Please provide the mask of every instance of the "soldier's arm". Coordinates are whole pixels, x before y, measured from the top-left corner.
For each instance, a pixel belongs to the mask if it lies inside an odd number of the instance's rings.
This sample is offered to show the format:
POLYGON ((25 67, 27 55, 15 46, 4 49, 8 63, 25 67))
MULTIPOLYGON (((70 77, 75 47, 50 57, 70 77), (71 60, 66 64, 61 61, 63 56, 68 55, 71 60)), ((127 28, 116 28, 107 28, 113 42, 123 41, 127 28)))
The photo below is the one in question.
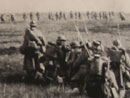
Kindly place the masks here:
POLYGON ((31 32, 28 28, 27 33, 30 38, 30 40, 35 41, 37 45, 42 45, 42 43, 40 39, 35 35, 32 33, 31 32))

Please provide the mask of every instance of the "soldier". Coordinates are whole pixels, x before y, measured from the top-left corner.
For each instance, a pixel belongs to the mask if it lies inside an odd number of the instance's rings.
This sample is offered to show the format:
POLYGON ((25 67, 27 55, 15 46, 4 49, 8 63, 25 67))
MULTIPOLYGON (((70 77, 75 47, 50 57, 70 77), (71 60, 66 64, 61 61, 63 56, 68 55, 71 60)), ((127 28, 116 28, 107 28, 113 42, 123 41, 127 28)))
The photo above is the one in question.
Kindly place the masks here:
POLYGON ((33 13, 30 13, 30 19, 32 22, 33 18, 33 13))
POLYGON ((104 47, 103 46, 101 42, 102 41, 93 41, 91 49, 94 55, 95 54, 99 54, 103 56, 104 55, 105 55, 104 47))
POLYGON ((73 19, 73 12, 71 10, 70 15, 70 19, 73 19))
POLYGON ((62 15, 64 20, 68 19, 66 17, 66 13, 63 13, 62 15))
POLYGON ((120 40, 114 40, 113 42, 113 46, 110 50, 109 48, 109 54, 111 62, 110 65, 111 65, 111 69, 112 69, 115 75, 119 89, 118 93, 119 91, 119 94, 120 98, 123 98, 125 95, 125 90, 124 79, 123 74, 127 73, 125 71, 126 58, 126 54, 125 50, 122 46, 120 40))
POLYGON ((56 41, 57 48, 56 46, 57 50, 57 59, 58 65, 57 63, 58 73, 57 74, 61 76, 65 76, 67 73, 67 69, 66 60, 67 54, 69 51, 69 49, 66 44, 66 40, 65 36, 61 35, 60 37, 59 35, 56 41))
POLYGON ((36 14, 36 15, 38 22, 40 19, 40 15, 38 11, 36 14))
POLYGON ((13 14, 11 14, 10 17, 11 22, 15 22, 15 18, 13 14))
POLYGON ((0 16, 1 22, 5 22, 4 15, 5 14, 1 14, 1 18, 0 16))
POLYGON ((75 41, 70 43, 71 49, 71 51, 69 57, 67 61, 67 65, 69 69, 68 74, 69 72, 69 76, 70 78, 74 75, 74 71, 76 71, 72 68, 75 61, 79 56, 81 52, 81 48, 79 42, 75 41))
POLYGON ((41 32, 37 29, 37 26, 35 22, 33 21, 31 21, 30 24, 30 28, 28 29, 26 29, 25 33, 24 40, 23 44, 20 49, 22 54, 24 54, 24 69, 30 77, 34 78, 37 72, 41 72, 41 73, 45 71, 43 66, 41 65, 39 60, 42 55, 42 53, 46 52, 45 51, 45 48, 46 42, 45 38, 41 32))
POLYGON ((81 14, 82 13, 78 12, 78 19, 79 19, 83 18, 81 16, 81 14))
POLYGON ((55 14, 55 17, 56 21, 59 20, 59 16, 57 11, 55 14))
POLYGON ((23 20, 26 21, 27 17, 25 13, 23 13, 23 20))
POLYGON ((109 63, 109 59, 107 58, 105 58, 98 54, 95 54, 93 59, 90 60, 90 64, 89 75, 87 82, 87 86, 88 94, 90 96, 96 97, 99 96, 101 98, 108 98, 112 97, 113 94, 114 96, 114 98, 117 98, 118 94, 117 93, 118 87, 116 81, 115 76, 111 70, 110 71, 109 63), (94 96, 92 92, 92 91, 96 92, 94 96), (116 91, 111 91, 114 89, 116 91), (112 90, 111 88, 112 86, 112 90))

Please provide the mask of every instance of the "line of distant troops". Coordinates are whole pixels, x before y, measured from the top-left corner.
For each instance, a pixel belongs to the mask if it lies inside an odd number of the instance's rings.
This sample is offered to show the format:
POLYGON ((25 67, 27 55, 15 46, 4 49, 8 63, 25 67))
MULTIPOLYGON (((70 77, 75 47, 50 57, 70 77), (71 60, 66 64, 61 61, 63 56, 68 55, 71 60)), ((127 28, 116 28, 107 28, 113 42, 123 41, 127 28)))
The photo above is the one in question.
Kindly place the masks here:
MULTIPOLYGON (((16 23, 16 15, 14 14, 7 15, 5 14, 1 14, 0 17, 0 21, 3 23, 8 21, 9 19, 9 21, 14 23, 15 21, 16 23), (7 21, 7 17, 9 17, 8 19, 7 21)), ((38 21, 40 20, 40 13, 37 12, 37 14, 36 12, 34 17, 34 15, 33 13, 30 13, 29 15, 30 21, 34 20, 34 18, 36 15, 37 22, 38 21)), ((23 13, 22 17, 24 22, 25 21, 26 21, 28 16, 27 15, 26 13, 23 13)))
MULTIPOLYGON (((68 18, 71 19, 77 19, 81 20, 82 19, 87 19, 85 18, 92 20, 90 19, 99 20, 108 20, 113 19, 111 18, 115 16, 115 13, 113 12, 95 12, 91 11, 93 12, 80 13, 82 12, 70 12, 68 15, 64 12, 49 13, 48 16, 49 20, 67 20, 68 18)), ((125 20, 125 16, 120 12, 119 14, 118 12, 118 15, 121 20, 125 20)))
MULTIPOLYGON (((80 19, 78 20, 86 18, 89 19, 102 20, 106 20, 113 19, 111 18, 115 16, 115 13, 113 12, 95 12, 91 11, 93 12, 80 13, 82 12, 70 12, 68 15, 64 12, 49 13, 48 16, 49 20, 64 20, 62 19, 67 20, 68 18, 71 19, 80 19)), ((119 17, 121 20, 125 20, 125 16, 120 12, 119 14, 118 12, 119 17)))
MULTIPOLYGON (((113 12, 92 12, 94 11, 90 12, 83 13, 79 12, 71 12, 67 13, 60 11, 61 12, 52 13, 48 13, 48 19, 51 20, 55 21, 62 20, 73 19, 71 20, 75 19, 78 20, 85 19, 92 20, 90 19, 95 20, 108 20, 113 19, 111 18, 115 16, 115 13, 113 12)), ((33 18, 36 17, 37 21, 40 21, 40 18, 41 16, 39 12, 37 12, 36 14, 35 12, 35 16, 33 13, 29 13, 29 17, 31 21, 35 19, 33 18)), ((7 21, 6 18, 7 15, 3 14, 1 14, 0 17, 0 21, 3 23, 7 21)), ((10 14, 9 17, 10 22, 16 22, 16 18, 14 14, 10 14)), ((118 13, 119 18, 122 20, 126 20, 124 15, 122 13, 118 13)), ((24 21, 26 21, 28 16, 26 13, 24 13, 22 14, 23 20, 24 21)))

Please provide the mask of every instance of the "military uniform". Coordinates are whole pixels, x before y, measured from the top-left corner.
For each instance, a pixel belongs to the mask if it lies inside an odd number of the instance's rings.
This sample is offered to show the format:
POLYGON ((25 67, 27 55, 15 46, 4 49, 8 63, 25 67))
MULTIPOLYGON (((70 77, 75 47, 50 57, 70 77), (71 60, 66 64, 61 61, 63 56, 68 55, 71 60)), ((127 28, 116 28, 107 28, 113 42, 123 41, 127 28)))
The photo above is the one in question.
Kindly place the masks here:
POLYGON ((73 66, 73 65, 75 61, 79 56, 81 52, 80 44, 76 41, 71 43, 70 44, 71 48, 71 52, 70 52, 68 60, 67 59, 68 73, 70 78, 74 75, 75 71, 74 67, 73 66))
POLYGON ((30 29, 26 29, 25 33, 24 40, 23 44, 20 49, 21 50, 21 54, 22 53, 25 55, 24 60, 24 70, 25 70, 29 73, 27 74, 31 74, 30 70, 31 71, 35 72, 37 70, 35 69, 40 70, 40 66, 41 66, 40 64, 39 57, 41 54, 42 53, 45 51, 45 46, 46 42, 44 37, 41 32, 36 29, 36 25, 35 22, 32 21, 30 24, 30 29))
POLYGON ((125 65, 123 60, 125 56, 124 51, 125 53, 124 49, 121 44, 119 40, 114 40, 113 43, 114 46, 109 50, 109 55, 107 56, 109 56, 111 61, 110 66, 111 64, 111 69, 112 69, 115 75, 116 79, 119 89, 118 91, 119 93, 120 98, 123 98, 125 95, 125 90, 124 79, 125 69, 125 65))
POLYGON ((101 41, 93 41, 91 49, 92 53, 93 51, 93 55, 96 54, 100 54, 101 56, 105 56, 105 53, 103 45, 102 46, 101 41))
POLYGON ((67 67, 66 60, 67 54, 69 51, 69 49, 65 43, 66 43, 66 38, 65 37, 61 35, 60 37, 59 35, 56 41, 56 45, 55 49, 56 47, 57 61, 57 66, 56 64, 57 70, 57 74, 61 76, 65 76, 67 73, 67 67))

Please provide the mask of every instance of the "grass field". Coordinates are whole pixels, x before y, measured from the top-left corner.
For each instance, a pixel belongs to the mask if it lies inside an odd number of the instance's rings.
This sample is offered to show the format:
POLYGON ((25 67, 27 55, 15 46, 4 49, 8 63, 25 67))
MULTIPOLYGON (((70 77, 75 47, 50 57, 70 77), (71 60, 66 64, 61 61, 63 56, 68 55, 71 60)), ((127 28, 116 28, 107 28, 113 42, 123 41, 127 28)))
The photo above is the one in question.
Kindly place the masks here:
MULTIPOLYGON (((14 23, 0 23, 0 98, 87 98, 86 94, 80 95, 73 95, 68 92, 70 89, 69 87, 65 87, 65 90, 58 91, 56 86, 51 84, 47 86, 44 86, 44 83, 42 83, 34 81, 25 80, 23 79, 24 73, 22 69, 23 63, 23 57, 24 56, 19 53, 19 48, 23 41, 24 32, 27 27, 29 27, 29 23, 27 21, 26 23, 22 22, 18 22, 14 23)), ((76 21, 76 23, 80 30, 84 40, 88 40, 86 39, 93 40, 101 40, 102 42, 105 47, 110 47, 112 44, 112 40, 118 37, 119 37, 117 31, 118 33, 117 26, 117 21, 97 21, 99 20, 89 21, 89 20, 85 22, 83 21, 76 21), (84 23, 86 23, 88 28, 89 34, 86 34, 84 27, 84 23)), ((74 22, 72 21, 53 21, 43 20, 45 21, 38 22, 39 29, 42 31, 48 41, 55 41, 58 35, 60 34, 64 34, 68 40, 68 43, 73 40, 77 40, 77 34, 74 26, 74 22)), ((120 30, 121 40, 123 45, 127 50, 130 54, 130 22, 128 21, 120 21, 120 30)), ((130 98, 129 91, 126 97, 126 98, 130 98)))

